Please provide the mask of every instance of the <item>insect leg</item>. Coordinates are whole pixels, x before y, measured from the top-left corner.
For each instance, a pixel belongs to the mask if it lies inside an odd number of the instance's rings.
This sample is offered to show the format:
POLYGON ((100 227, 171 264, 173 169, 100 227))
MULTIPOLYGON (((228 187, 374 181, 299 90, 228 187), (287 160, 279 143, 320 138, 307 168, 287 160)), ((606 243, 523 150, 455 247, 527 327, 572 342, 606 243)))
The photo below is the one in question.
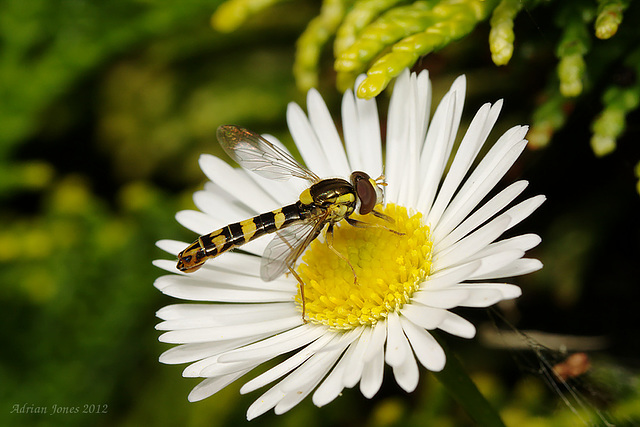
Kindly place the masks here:
POLYGON ((306 305, 304 291, 304 283, 302 280, 292 267, 288 266, 288 268, 291 274, 295 277, 299 284, 300 291, 302 303, 302 319, 304 323, 308 323, 305 317, 306 315, 306 305))
POLYGON ((374 209, 371 212, 373 215, 384 220, 388 222, 393 223, 394 221, 391 217, 374 209))
MULTIPOLYGON (((374 224, 357 220, 352 218, 346 217, 346 221, 351 225, 358 228, 382 228, 395 234, 399 235, 403 235, 406 233, 399 232, 380 224, 374 224)), ((373 215, 380 217, 381 218, 390 220, 390 222, 394 222, 391 218, 383 214, 373 211, 371 212, 375 214, 373 215), (376 214, 380 214, 379 215, 375 215, 376 214)))
POLYGON ((349 259, 339 252, 333 245, 333 223, 330 223, 327 229, 326 234, 326 242, 329 249, 333 251, 338 257, 345 261, 352 271, 354 278, 354 284, 357 284, 357 276, 355 270, 353 266, 350 262, 349 259))

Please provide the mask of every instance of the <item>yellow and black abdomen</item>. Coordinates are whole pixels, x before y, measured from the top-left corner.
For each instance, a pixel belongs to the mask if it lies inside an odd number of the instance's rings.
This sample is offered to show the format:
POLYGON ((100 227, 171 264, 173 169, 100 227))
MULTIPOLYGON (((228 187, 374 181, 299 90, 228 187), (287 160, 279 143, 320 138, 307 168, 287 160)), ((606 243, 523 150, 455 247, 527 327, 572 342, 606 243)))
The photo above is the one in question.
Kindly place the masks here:
POLYGON ((207 258, 211 258, 256 239, 266 234, 275 232, 292 223, 298 221, 301 217, 299 202, 270 212, 264 213, 243 221, 229 225, 212 233, 199 237, 200 246, 204 249, 207 258))
POLYGON ((299 200, 297 203, 280 208, 271 212, 264 213, 246 220, 228 225, 209 234, 201 236, 184 250, 178 254, 177 268, 181 271, 189 273, 198 270, 205 261, 260 237, 265 234, 274 232, 301 219, 303 214, 303 206, 299 200))

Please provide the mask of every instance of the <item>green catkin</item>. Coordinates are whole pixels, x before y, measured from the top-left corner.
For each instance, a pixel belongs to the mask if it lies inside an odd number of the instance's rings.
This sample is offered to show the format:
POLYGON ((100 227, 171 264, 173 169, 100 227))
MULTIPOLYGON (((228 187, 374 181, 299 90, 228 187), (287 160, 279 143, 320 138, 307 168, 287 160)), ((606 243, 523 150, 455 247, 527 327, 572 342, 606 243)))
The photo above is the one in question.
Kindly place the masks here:
POLYGON ((556 131, 562 128, 566 122, 568 114, 572 109, 572 102, 558 93, 558 88, 555 84, 548 92, 545 101, 536 108, 532 116, 532 121, 531 128, 527 137, 529 141, 529 147, 533 149, 539 149, 547 146, 556 131))
POLYGON ((230 32, 235 30, 245 22, 248 17, 254 15, 263 10, 283 0, 228 0, 220 5, 211 18, 211 24, 214 29, 221 32, 230 32))
MULTIPOLYGON (((602 100, 605 107, 592 124, 592 128, 593 134, 590 142, 592 149, 597 156, 604 156, 615 150, 617 138, 626 130, 626 115, 640 106, 640 81, 636 81, 633 85, 627 86, 612 86, 605 90, 602 100)), ((629 55, 625 61, 625 65, 632 69, 636 76, 640 74, 640 48, 629 55)))
POLYGON ((445 46, 452 41, 458 39, 471 32, 477 23, 485 19, 497 4, 497 0, 480 1, 476 0, 448 0, 440 2, 421 18, 426 22, 433 21, 425 29, 401 40, 392 46, 391 51, 380 58, 367 70, 367 77, 360 85, 358 89, 358 97, 368 99, 377 95, 388 85, 392 78, 396 77, 404 68, 412 66, 419 57, 445 46))
POLYGON ((630 0, 599 0, 597 15, 594 27, 595 27, 595 36, 600 39, 607 39, 613 37, 616 33, 623 18, 623 13, 630 4, 630 0))
POLYGON ((337 57, 334 66, 338 73, 348 73, 352 75, 356 75, 365 70, 368 64, 385 49, 403 38, 422 31, 437 22, 435 17, 431 12, 435 1, 418 1, 411 5, 395 8, 385 13, 364 29, 354 43, 337 57))
POLYGON ((334 52, 335 58, 339 56, 348 48, 352 46, 363 29, 382 13, 399 3, 402 0, 360 0, 355 2, 354 6, 346 15, 343 21, 337 31, 334 46, 334 52))
POLYGON ((513 44, 515 37, 513 30, 514 22, 514 18, 521 9, 523 4, 521 0, 502 0, 498 6, 494 10, 490 20, 491 30, 489 36, 489 44, 493 62, 498 66, 507 64, 512 56, 514 48, 513 44))
POLYGON ((338 26, 343 19, 347 9, 351 6, 352 0, 324 0, 319 15, 310 21, 305 30, 299 38, 296 45, 296 52, 293 71, 297 86, 302 92, 306 91, 312 87, 316 87, 318 82, 318 65, 322 49, 328 40, 335 32, 338 26))
POLYGON ((556 54, 559 59, 557 70, 557 74, 560 81, 560 91, 564 96, 573 97, 580 95, 583 90, 586 68, 584 56, 589 50, 591 45, 591 37, 588 28, 588 23, 593 19, 593 9, 572 2, 568 2, 563 5, 564 9, 559 13, 559 17, 557 21, 558 26, 563 30, 561 38, 556 50, 556 54))

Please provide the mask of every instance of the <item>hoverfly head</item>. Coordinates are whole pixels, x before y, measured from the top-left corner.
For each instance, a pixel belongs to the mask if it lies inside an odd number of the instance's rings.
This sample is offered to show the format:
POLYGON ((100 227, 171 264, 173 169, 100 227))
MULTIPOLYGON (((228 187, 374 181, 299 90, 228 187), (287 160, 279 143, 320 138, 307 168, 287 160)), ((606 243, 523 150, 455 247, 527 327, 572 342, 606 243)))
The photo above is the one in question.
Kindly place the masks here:
POLYGON ((351 174, 350 180, 356 192, 357 200, 356 209, 358 213, 364 215, 369 213, 374 210, 375 205, 383 203, 384 199, 384 187, 386 184, 384 180, 384 176, 381 176, 375 180, 370 177, 367 173, 360 171, 356 171, 351 174))

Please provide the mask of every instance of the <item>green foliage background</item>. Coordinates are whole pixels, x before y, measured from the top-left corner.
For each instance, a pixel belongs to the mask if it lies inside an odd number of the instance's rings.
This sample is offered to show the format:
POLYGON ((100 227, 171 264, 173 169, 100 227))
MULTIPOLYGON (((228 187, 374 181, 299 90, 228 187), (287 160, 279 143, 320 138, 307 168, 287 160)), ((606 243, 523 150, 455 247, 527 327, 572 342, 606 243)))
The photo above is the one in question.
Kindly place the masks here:
MULTIPOLYGON (((236 32, 221 35, 210 27, 210 17, 220 2, 216 0, 156 1, 106 0, 0 0, 0 341, 0 426, 149 425, 223 426, 244 424, 244 411, 258 395, 239 396, 237 383, 203 402, 188 404, 185 397, 196 381, 180 378, 181 367, 159 365, 157 356, 168 347, 157 342, 154 311, 173 301, 152 288, 153 279, 159 274, 150 261, 165 256, 153 243, 162 238, 193 240, 173 219, 175 211, 192 207, 191 194, 205 182, 196 162, 200 152, 221 154, 214 137, 217 125, 238 124, 288 140, 284 116, 288 101, 305 102, 292 76, 297 39, 320 9, 315 2, 304 0, 280 4, 253 16, 236 32), (54 406, 79 412, 53 415, 54 406), (46 406, 48 414, 30 413, 46 406)), ((505 311, 515 326, 565 334, 605 336, 607 349, 592 353, 594 368, 579 391, 586 401, 623 425, 639 420, 637 301, 640 272, 640 206, 632 168, 639 157, 638 110, 628 112, 626 132, 618 138, 618 150, 597 160, 589 147, 590 125, 603 107, 602 95, 613 82, 639 79, 625 55, 589 76, 589 90, 576 102, 545 95, 556 82, 556 44, 563 34, 557 23, 560 9, 549 3, 519 14, 515 21, 516 47, 510 64, 498 69, 491 61, 488 45, 489 23, 483 21, 469 35, 419 60, 416 67, 429 68, 437 100, 459 73, 468 74, 468 116, 484 102, 506 98, 499 130, 545 117, 544 104, 551 113, 564 112, 547 149, 527 152, 509 177, 530 179, 528 194, 546 193, 549 201, 517 230, 541 233, 544 243, 532 253, 546 264, 543 271, 517 280, 525 295, 505 311)), ((533 353, 486 348, 479 338, 470 342, 445 337, 483 392, 500 411, 508 426, 580 425, 580 418, 567 406, 545 386, 533 353)), ((467 416, 426 371, 417 391, 408 396, 399 390, 387 374, 382 391, 370 402, 352 389, 325 408, 316 408, 307 400, 284 416, 264 415, 252 425, 369 425, 472 425, 467 416)), ((595 46, 588 63, 597 63, 602 53, 628 50, 626 32, 638 31, 638 4, 630 6, 619 37, 595 46)), ((337 118, 340 106, 330 52, 319 56, 319 87, 337 118)), ((493 324, 484 313, 463 312, 477 323, 493 324)), ((563 355, 544 353, 551 363, 563 355)), ((600 419, 592 414, 581 414, 582 419, 600 419)))

